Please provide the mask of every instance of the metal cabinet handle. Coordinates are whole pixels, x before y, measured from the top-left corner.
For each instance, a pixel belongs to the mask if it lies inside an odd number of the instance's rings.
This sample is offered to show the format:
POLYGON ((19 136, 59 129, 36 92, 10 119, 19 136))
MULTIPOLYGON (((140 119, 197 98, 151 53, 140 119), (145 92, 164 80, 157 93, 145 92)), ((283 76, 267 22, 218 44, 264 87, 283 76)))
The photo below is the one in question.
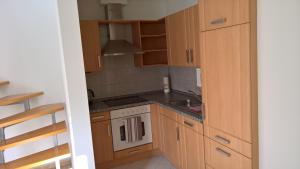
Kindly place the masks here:
POLYGON ((219 135, 216 135, 215 138, 225 144, 230 144, 231 143, 230 140, 227 139, 219 135))
POLYGON ((186 49, 186 53, 187 63, 191 62, 189 60, 189 49, 186 49))
POLYGON ((93 117, 92 119, 93 121, 96 120, 104 119, 106 117, 102 115, 101 116, 93 117))
POLYGON ((128 154, 134 154, 139 152, 143 150, 142 149, 139 149, 135 150, 128 152, 128 154))
POLYGON ((108 135, 110 138, 111 134, 111 128, 109 123, 108 126, 108 130, 107 128, 108 132, 108 135))
POLYGON ((205 120, 206 112, 205 107, 206 109, 205 104, 206 103, 202 103, 202 116, 203 120, 205 120))
POLYGON ((226 151, 218 147, 217 146, 216 151, 228 157, 232 156, 231 155, 231 153, 229 153, 226 151))
POLYGON ((227 18, 219 18, 214 20, 213 20, 209 23, 213 25, 221 24, 225 23, 227 20, 227 18))
POLYGON ((180 141, 180 136, 179 127, 176 128, 177 136, 177 141, 180 141))
POLYGON ((101 67, 101 55, 98 55, 98 65, 100 69, 101 67))
POLYGON ((194 127, 194 124, 190 123, 191 122, 184 121, 184 125, 185 124, 191 127, 194 127))
POLYGON ((193 54, 194 56, 193 50, 194 49, 190 49, 190 60, 192 64, 194 61, 194 57, 193 54))

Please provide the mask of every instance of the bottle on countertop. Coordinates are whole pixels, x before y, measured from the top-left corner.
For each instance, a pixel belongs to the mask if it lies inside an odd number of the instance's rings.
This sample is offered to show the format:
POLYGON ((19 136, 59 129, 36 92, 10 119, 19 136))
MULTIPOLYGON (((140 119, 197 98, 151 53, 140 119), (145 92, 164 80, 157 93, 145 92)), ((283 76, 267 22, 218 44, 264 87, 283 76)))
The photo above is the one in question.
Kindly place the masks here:
POLYGON ((170 93, 170 89, 169 78, 170 77, 167 76, 163 77, 163 83, 164 93, 170 93))

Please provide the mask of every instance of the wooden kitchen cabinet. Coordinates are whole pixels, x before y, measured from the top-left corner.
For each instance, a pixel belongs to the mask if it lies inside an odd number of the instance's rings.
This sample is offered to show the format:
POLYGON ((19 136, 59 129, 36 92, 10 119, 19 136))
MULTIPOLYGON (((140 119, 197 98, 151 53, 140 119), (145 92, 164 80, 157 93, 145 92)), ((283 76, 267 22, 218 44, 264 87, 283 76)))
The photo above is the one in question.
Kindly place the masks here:
POLYGON ((171 15, 166 18, 167 26, 167 33, 168 53, 169 65, 176 66, 187 66, 188 64, 187 49, 187 41, 186 28, 185 13, 183 10, 179 12, 171 15))
POLYGON ((187 26, 186 30, 187 34, 187 44, 189 52, 188 54, 190 55, 189 58, 188 66, 195 67, 200 67, 200 20, 199 7, 200 6, 196 5, 185 10, 186 26, 187 26))
POLYGON ((191 128, 190 124, 186 124, 181 126, 182 130, 181 138, 183 140, 181 144, 182 151, 182 155, 183 169, 205 169, 204 150, 204 144, 203 135, 199 133, 192 129, 191 128))
POLYGON ((181 115, 176 112, 172 111, 171 109, 160 107, 161 127, 163 146, 162 151, 166 157, 170 160, 170 162, 178 168, 183 169, 205 169, 204 152, 203 127, 201 123, 181 115))
POLYGON ((99 26, 98 21, 80 21, 81 36, 82 44, 83 55, 85 68, 85 72, 95 72, 100 70, 101 66, 101 49, 100 30, 99 26))
POLYGON ((250 0, 202 0, 200 1, 201 13, 201 21, 202 21, 201 25, 201 29, 202 31, 215 29, 223 27, 226 27, 234 25, 246 23, 250 21, 250 0))
POLYGON ((200 67, 200 26, 199 5, 194 6, 187 9, 176 13, 167 17, 167 29, 168 51, 169 65, 177 66, 200 67))
POLYGON ((202 72, 203 72, 204 90, 205 116, 206 118, 204 124, 208 126, 229 134, 244 141, 251 143, 252 142, 251 129, 251 109, 250 70, 250 24, 244 24, 236 26, 220 29, 203 33, 202 37, 205 45, 205 49, 202 58, 203 67, 202 72))
POLYGON ((226 147, 221 145, 214 141, 209 139, 210 138, 205 137, 205 157, 206 163, 214 169, 252 169, 251 159, 248 158, 226 147))
POLYGON ((96 165, 102 164, 103 163, 108 162, 113 160, 113 147, 112 140, 111 127, 110 120, 102 121, 95 121, 94 123, 92 119, 92 125, 91 123, 92 130, 92 134, 94 153, 95 161, 96 165))
POLYGON ((160 142, 161 138, 160 137, 160 131, 161 127, 160 125, 160 121, 159 106, 156 104, 152 104, 151 106, 150 104, 151 118, 152 134, 152 139, 153 149, 160 149, 158 148, 162 147, 160 142))
POLYGON ((182 168, 181 159, 181 150, 180 129, 181 129, 179 125, 176 121, 172 120, 167 117, 163 115, 161 116, 162 120, 162 126, 163 140, 162 138, 163 144, 163 152, 166 157, 174 166, 178 168, 182 168))

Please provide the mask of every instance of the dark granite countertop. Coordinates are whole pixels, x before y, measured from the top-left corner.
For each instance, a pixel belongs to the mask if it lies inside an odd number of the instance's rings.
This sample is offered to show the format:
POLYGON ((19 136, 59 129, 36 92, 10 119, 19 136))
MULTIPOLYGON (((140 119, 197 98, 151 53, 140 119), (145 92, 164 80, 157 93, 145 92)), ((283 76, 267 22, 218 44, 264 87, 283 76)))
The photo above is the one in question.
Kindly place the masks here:
POLYGON ((201 111, 196 113, 189 109, 172 104, 172 102, 177 101, 190 99, 191 103, 201 104, 200 100, 199 100, 192 95, 187 93, 175 91, 170 92, 172 93, 166 94, 161 91, 155 91, 151 92, 147 92, 145 93, 136 94, 133 96, 138 96, 143 98, 147 100, 146 101, 141 103, 131 104, 121 106, 108 107, 105 103, 101 102, 106 99, 94 99, 92 105, 90 105, 90 113, 92 113, 108 111, 125 108, 137 106, 156 103, 161 105, 185 116, 187 116, 193 119, 201 122, 203 121, 203 117, 201 111))

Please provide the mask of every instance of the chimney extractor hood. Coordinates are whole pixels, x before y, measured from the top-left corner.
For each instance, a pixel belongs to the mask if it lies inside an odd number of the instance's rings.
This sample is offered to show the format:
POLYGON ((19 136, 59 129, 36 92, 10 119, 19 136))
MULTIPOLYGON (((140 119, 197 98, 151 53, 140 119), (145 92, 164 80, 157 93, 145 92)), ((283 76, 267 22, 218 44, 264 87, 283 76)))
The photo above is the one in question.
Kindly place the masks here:
MULTIPOLYGON (((126 40, 125 41, 124 29, 124 25, 110 23, 108 26, 108 41, 104 46, 102 55, 105 56, 115 56, 119 55, 136 54, 141 54, 143 53, 142 49, 139 48, 135 46, 126 40)), ((121 20, 123 19, 122 8, 122 4, 116 3, 109 3, 105 5, 106 15, 106 19, 109 20, 121 20)))

